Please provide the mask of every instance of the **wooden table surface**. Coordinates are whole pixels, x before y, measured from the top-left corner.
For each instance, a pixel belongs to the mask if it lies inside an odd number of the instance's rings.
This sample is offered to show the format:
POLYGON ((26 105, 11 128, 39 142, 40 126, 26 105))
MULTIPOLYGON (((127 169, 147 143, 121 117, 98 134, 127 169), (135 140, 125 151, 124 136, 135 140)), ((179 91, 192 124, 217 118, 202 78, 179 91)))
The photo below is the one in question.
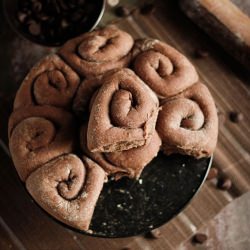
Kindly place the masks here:
POLYGON ((185 54, 195 65, 203 81, 207 84, 213 95, 220 114, 221 121, 218 146, 214 156, 214 166, 220 169, 221 174, 231 177, 234 186, 228 191, 217 190, 215 181, 206 182, 202 189, 187 208, 178 216, 169 223, 161 227, 162 237, 156 240, 151 240, 142 236, 119 239, 109 239, 95 238, 79 234, 66 228, 52 220, 34 203, 19 180, 8 152, 7 129, 7 120, 12 108, 12 104, 15 92, 29 68, 40 58, 45 55, 56 50, 52 48, 47 48, 32 44, 12 31, 5 19, 1 4, 0 11, 0 40, 1 44, 0 57, 0 112, 1 116, 0 129, 0 196, 0 249, 42 249, 46 250, 67 249, 106 250, 121 249, 127 247, 138 250, 154 249, 159 250, 174 249, 187 240, 196 231, 203 226, 231 201, 245 193, 250 189, 250 171, 249 167, 250 159, 250 115, 249 92, 250 75, 235 61, 190 21, 180 12, 176 0, 160 1, 156 3, 157 8, 152 16, 143 16, 138 13, 119 21, 119 26, 130 32, 135 38, 149 36, 160 39, 169 43, 185 54), (238 124, 232 123, 228 118, 229 111, 238 111, 244 113, 244 120, 238 124), (209 52, 209 56, 205 58, 195 58, 194 51, 199 47, 209 52))

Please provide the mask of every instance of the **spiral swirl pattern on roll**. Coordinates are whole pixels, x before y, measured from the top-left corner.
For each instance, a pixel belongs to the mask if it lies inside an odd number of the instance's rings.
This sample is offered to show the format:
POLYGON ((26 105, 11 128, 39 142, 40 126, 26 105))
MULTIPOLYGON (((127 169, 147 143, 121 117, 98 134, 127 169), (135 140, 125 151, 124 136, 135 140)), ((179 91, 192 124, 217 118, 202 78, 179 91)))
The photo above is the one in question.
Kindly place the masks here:
POLYGON ((34 199, 38 202, 40 206, 59 220, 69 225, 82 230, 88 230, 96 203, 103 186, 106 176, 102 168, 86 157, 83 158, 83 162, 76 156, 72 154, 68 154, 59 157, 43 165, 32 173, 31 173, 26 182, 26 187, 34 199))
POLYGON ((198 81, 198 75, 194 67, 185 56, 172 47, 164 43, 157 40, 149 39, 144 40, 139 40, 134 48, 134 52, 136 55, 134 62, 134 69, 136 73, 145 83, 149 85, 152 90, 157 94, 159 98, 164 98, 176 95, 192 85, 198 81))
POLYGON ((12 114, 9 121, 9 146, 14 163, 21 179, 25 181, 29 174, 35 170, 38 167, 54 158, 63 154, 72 152, 74 147, 75 135, 74 136, 75 126, 74 119, 70 113, 54 107, 44 106, 32 106, 23 110, 18 110, 13 113, 12 114))
POLYGON ((80 79, 76 73, 56 55, 51 55, 46 57, 36 64, 27 75, 17 93, 14 104, 14 109, 34 105, 49 105, 64 108, 69 108, 72 102, 75 93, 80 82, 80 79))
POLYGON ((134 43, 133 39, 129 34, 125 32, 120 30, 113 26, 108 26, 107 28, 101 29, 88 33, 83 34, 83 35, 68 41, 60 50, 59 53, 65 60, 70 65, 80 74, 85 77, 89 76, 98 75, 102 74, 110 70, 124 67, 130 62, 131 56, 130 52, 132 48, 134 43))
POLYGON ((129 69, 123 69, 108 75, 102 80, 103 84, 99 90, 93 104, 90 116, 87 135, 88 147, 91 152, 109 152, 127 150, 131 148, 142 146, 149 142, 153 133, 158 113, 158 101, 154 93, 129 69))
POLYGON ((197 158, 210 156, 213 152, 216 145, 218 133, 218 122, 217 111, 212 97, 207 87, 201 83, 197 83, 182 93, 174 97, 169 99, 163 104, 162 109, 159 113, 157 124, 157 130, 163 142, 163 149, 166 154, 177 153, 191 155, 197 158))

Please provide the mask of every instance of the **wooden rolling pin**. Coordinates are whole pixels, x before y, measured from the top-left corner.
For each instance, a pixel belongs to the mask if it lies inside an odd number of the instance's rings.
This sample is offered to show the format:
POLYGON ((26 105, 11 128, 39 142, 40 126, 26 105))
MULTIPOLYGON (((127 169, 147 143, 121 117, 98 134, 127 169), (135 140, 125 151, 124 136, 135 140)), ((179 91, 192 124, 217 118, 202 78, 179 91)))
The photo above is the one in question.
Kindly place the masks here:
POLYGON ((206 31, 208 35, 222 46, 226 50, 240 62, 244 67, 250 70, 250 18, 245 14, 233 3, 229 0, 179 0, 181 8, 186 15, 205 31, 206 31))

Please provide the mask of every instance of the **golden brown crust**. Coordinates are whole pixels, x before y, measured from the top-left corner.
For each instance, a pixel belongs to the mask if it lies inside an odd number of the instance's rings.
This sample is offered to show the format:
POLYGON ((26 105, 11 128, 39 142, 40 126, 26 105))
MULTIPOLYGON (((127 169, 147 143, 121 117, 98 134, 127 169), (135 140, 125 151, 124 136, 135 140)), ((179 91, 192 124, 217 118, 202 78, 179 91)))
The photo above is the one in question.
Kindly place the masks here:
POLYGON ((112 26, 108 26, 108 27, 84 34, 78 37, 68 41, 59 51, 59 53, 69 65, 70 65, 80 74, 85 77, 89 76, 93 76, 100 75, 110 70, 127 66, 130 61, 131 57, 130 51, 131 51, 134 42, 132 37, 127 33, 112 26))
POLYGON ((88 147, 91 152, 109 152, 127 150, 131 148, 142 146, 149 142, 153 133, 158 113, 158 101, 154 93, 129 69, 121 69, 103 78, 103 84, 99 90, 97 95, 94 101, 89 120, 87 136, 88 147))
POLYGON ((56 55, 49 55, 36 64, 30 71, 24 80, 16 95, 14 106, 15 110, 22 107, 26 107, 32 105, 48 105, 65 108, 69 108, 77 88, 80 82, 80 79, 76 73, 63 61, 56 55))
POLYGON ((189 87, 193 84, 198 81, 198 75, 194 67, 186 57, 172 47, 164 43, 157 40, 149 39, 137 41, 133 51, 136 56, 134 62, 134 68, 135 72, 145 83, 149 85, 152 90, 157 94, 159 98, 164 98, 172 96, 177 94, 189 87))
POLYGON ((49 213, 61 221, 80 230, 88 230, 97 200, 102 189, 106 176, 101 167, 86 157, 83 158, 83 162, 76 156, 72 154, 68 154, 57 158, 40 167, 31 174, 26 181, 26 186, 29 192, 39 205, 49 213))
POLYGON ((60 155, 72 152, 74 147, 75 135, 74 136, 75 127, 74 120, 71 114, 58 108, 46 106, 31 106, 23 110, 18 110, 13 113, 12 114, 9 121, 9 146, 13 161, 20 177, 24 182, 28 176, 28 175, 41 165, 60 155))
POLYGON ((172 98, 166 100, 162 107, 161 112, 160 110, 157 125, 157 130, 163 142, 163 150, 166 154, 177 153, 191 155, 197 158, 210 156, 213 152, 216 145, 218 133, 218 122, 217 111, 212 97, 207 87, 201 83, 197 83, 182 93, 172 98))

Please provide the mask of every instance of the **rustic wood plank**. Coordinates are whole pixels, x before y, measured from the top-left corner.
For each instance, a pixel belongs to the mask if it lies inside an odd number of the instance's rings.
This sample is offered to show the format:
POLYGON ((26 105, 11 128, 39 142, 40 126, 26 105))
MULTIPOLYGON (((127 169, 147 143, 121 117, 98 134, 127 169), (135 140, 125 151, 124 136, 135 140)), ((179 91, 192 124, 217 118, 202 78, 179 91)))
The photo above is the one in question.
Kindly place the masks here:
POLYGON ((1 216, 0 219, 0 249, 7 249, 20 250, 24 250, 26 249, 21 242, 13 232, 8 226, 5 222, 1 216))

